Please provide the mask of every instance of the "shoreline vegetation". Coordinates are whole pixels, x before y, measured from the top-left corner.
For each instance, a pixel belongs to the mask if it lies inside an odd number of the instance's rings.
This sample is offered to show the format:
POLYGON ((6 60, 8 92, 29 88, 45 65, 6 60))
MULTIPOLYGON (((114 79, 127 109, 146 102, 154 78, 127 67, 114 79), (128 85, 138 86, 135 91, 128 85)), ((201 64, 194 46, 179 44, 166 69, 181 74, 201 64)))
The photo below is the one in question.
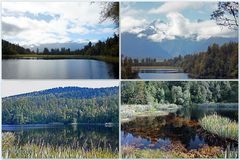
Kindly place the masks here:
POLYGON ((118 63, 119 61, 119 57, 103 56, 105 55, 98 56, 82 55, 52 55, 36 54, 19 54, 15 55, 2 55, 2 59, 34 59, 66 59, 87 59, 98 60, 103 61, 109 63, 118 63))
MULTIPOLYGON (((191 149, 190 151, 186 150, 186 148, 180 144, 177 143, 173 145, 172 146, 171 150, 163 151, 165 150, 155 149, 138 149, 131 146, 123 146, 122 149, 122 157, 125 158, 157 158, 155 159, 162 158, 224 158, 225 156, 220 147, 215 147, 217 146, 212 147, 208 146, 204 146, 203 148, 199 149, 191 149)), ((232 157, 236 158, 236 154, 232 157)))
POLYGON ((37 48, 36 50, 32 50, 28 48, 25 48, 16 44, 14 44, 2 39, 2 59, 33 59, 31 58, 40 59, 92 59, 99 60, 111 63, 118 63, 119 61, 119 35, 114 34, 113 37, 109 37, 104 41, 100 41, 100 40, 96 43, 93 44, 90 40, 85 46, 75 50, 70 50, 72 49, 63 47, 61 48, 45 48, 41 51, 37 48))
POLYGON ((98 145, 96 148, 92 143, 92 146, 78 146, 78 142, 74 142, 77 144, 73 144, 74 147, 67 147, 61 146, 57 147, 53 147, 47 143, 43 141, 41 141, 37 144, 32 140, 27 143, 24 145, 16 144, 19 142, 16 138, 14 134, 14 133, 9 132, 5 132, 2 136, 2 145, 3 143, 2 154, 3 158, 118 158, 118 149, 114 150, 113 152, 111 146, 107 146, 104 148, 100 147, 100 140, 98 145), (87 148, 89 149, 84 149, 87 148))
POLYGON ((122 69, 121 70, 123 79, 135 79, 139 78, 138 73, 139 71, 135 68, 139 68, 146 67, 144 68, 171 69, 176 68, 180 71, 187 73, 190 78, 207 79, 238 79, 238 43, 234 42, 230 42, 222 45, 214 44, 208 47, 207 51, 182 56, 182 55, 169 59, 161 59, 160 61, 155 58, 148 57, 144 59, 140 59, 123 56, 121 60, 121 64, 122 69))
POLYGON ((63 124, 65 123, 55 122, 57 123, 53 123, 39 124, 2 124, 3 128, 6 127, 41 127, 54 125, 58 126, 56 125, 84 125, 99 126, 111 126, 113 127, 119 124, 120 123, 105 122, 107 123, 71 123, 63 124))

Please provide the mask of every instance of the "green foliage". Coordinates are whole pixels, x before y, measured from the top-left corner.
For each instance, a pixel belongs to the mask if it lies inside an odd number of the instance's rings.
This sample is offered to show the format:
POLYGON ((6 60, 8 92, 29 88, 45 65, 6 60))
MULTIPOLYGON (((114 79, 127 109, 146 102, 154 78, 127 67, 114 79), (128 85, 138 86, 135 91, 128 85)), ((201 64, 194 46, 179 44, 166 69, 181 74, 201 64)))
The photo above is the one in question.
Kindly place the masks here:
POLYGON ((109 89, 94 89, 83 88, 80 92, 66 88, 63 89, 55 89, 37 92, 21 95, 19 96, 3 98, 2 105, 2 120, 3 124, 42 124, 58 122, 67 124, 68 123, 102 123, 111 122, 118 123, 118 93, 109 89), (67 91, 60 91, 65 89, 67 91))
POLYGON ((232 121, 228 118, 219 116, 215 114, 213 115, 205 116, 204 118, 200 120, 200 125, 206 130, 221 137, 226 138, 232 139, 238 141, 238 125, 236 122, 232 121))
POLYGON ((238 82, 234 81, 188 81, 190 82, 184 81, 177 82, 175 81, 168 81, 170 82, 162 81, 144 81, 146 82, 140 81, 123 81, 121 87, 121 104, 148 104, 153 105, 169 103, 173 103, 179 105, 188 106, 193 103, 201 104, 204 103, 225 103, 238 102, 238 82))
POLYGON ((216 44, 209 46, 207 51, 196 54, 184 56, 182 59, 178 59, 177 61, 177 65, 182 68, 186 72, 190 74, 193 78, 213 78, 211 79, 218 78, 238 78, 238 43, 229 42, 221 46, 220 46, 216 44))
POLYGON ((10 55, 23 54, 23 53, 27 54, 31 54, 34 53, 29 50, 31 49, 26 49, 22 47, 17 44, 18 45, 14 44, 13 44, 5 40, 2 40, 2 53, 3 55, 7 54, 5 55, 10 55))

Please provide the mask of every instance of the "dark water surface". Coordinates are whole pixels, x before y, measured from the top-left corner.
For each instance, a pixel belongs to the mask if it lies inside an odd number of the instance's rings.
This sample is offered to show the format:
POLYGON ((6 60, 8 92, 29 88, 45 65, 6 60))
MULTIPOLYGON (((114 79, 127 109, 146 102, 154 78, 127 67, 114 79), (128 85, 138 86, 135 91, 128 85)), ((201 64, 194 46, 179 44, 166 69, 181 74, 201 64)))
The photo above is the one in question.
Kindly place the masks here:
MULTIPOLYGON (((238 108, 237 110, 238 103, 235 107, 226 108, 200 107, 196 106, 189 108, 184 108, 180 109, 175 113, 169 113, 169 115, 165 116, 137 117, 131 121, 126 123, 122 123, 121 142, 122 146, 127 145, 133 146, 140 149, 144 149, 148 148, 153 149, 166 149, 172 144, 179 142, 188 149, 196 149, 200 148, 204 145, 215 146, 219 146, 226 147, 226 141, 225 141, 202 130, 197 121, 205 116, 203 115, 208 115, 216 113, 222 116, 227 117, 233 120, 238 121, 238 108)), ((231 143, 235 146, 237 146, 236 142, 231 143)))
POLYGON ((119 136, 118 127, 106 127, 103 125, 33 125, 22 125, 18 126, 14 125, 3 125, 2 129, 4 133, 5 132, 13 132, 20 145, 23 145, 29 142, 38 144, 41 143, 50 145, 53 147, 63 146, 64 147, 71 147, 77 149, 82 147, 87 150, 95 147, 108 148, 112 149, 114 151, 118 150, 119 146, 119 136))
POLYGON ((104 79, 115 78, 114 71, 116 67, 112 64, 101 61, 96 60, 82 59, 60 59, 56 60, 36 59, 11 59, 9 60, 2 60, 2 73, 3 79, 104 79))

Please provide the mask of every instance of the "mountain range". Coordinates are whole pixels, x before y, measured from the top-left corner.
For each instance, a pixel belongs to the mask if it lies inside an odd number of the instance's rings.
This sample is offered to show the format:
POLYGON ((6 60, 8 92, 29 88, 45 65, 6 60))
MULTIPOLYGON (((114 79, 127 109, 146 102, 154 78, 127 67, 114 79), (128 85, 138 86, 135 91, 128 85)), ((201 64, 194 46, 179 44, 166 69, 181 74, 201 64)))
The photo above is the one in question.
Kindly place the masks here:
MULTIPOLYGON (((157 33, 157 27, 156 25, 160 23, 165 23, 162 21, 153 21, 153 22, 149 24, 146 28, 137 34, 134 33, 124 32, 121 35, 121 45, 122 55, 134 58, 145 58, 149 57, 153 58, 166 59, 172 58, 180 55, 184 55, 196 53, 204 51, 206 51, 208 47, 214 43, 221 45, 227 42, 238 42, 238 38, 233 38, 235 37, 230 38, 220 37, 211 37, 207 39, 203 39, 199 40, 196 39, 197 35, 192 35, 192 36, 188 38, 182 37, 175 37, 175 39, 164 39, 160 42, 155 42, 149 39, 148 37, 153 34, 157 33)), ((165 34, 163 30, 161 34, 165 34)))
POLYGON ((87 46, 87 43, 83 43, 72 42, 68 42, 64 43, 49 43, 37 45, 27 46, 26 45, 22 47, 26 48, 30 48, 32 50, 37 51, 38 48, 39 52, 41 52, 45 49, 43 48, 48 48, 50 51, 50 49, 54 49, 59 48, 57 49, 66 48, 70 48, 71 51, 74 51, 78 49, 82 49, 86 44, 87 46))

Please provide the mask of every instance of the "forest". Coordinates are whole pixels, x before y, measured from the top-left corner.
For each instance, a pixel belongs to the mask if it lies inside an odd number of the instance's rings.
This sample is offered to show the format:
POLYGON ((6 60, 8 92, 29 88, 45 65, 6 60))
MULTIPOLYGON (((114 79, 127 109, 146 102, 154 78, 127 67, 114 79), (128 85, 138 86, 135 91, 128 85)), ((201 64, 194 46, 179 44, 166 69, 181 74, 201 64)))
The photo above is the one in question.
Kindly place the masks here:
POLYGON ((55 88, 47 90, 35 92, 8 97, 2 98, 2 124, 36 124, 61 123, 67 124, 72 123, 108 123, 106 122, 118 123, 118 87, 103 88, 95 89, 90 88, 68 87, 63 88, 55 88))
POLYGON ((70 50, 70 48, 56 48, 52 49, 44 48, 42 52, 40 52, 38 48, 36 51, 26 48, 22 47, 17 44, 13 44, 5 40, 2 40, 2 52, 3 58, 8 58, 9 56, 18 55, 30 54, 35 55, 84 55, 95 56, 99 55, 108 56, 115 56, 115 57, 119 56, 119 35, 114 34, 113 37, 107 38, 107 40, 105 41, 100 41, 100 40, 96 43, 93 44, 91 41, 81 49, 73 50, 75 51, 70 50))
POLYGON ((133 81, 129 82, 124 80, 121 84, 121 103, 124 104, 150 104, 148 103, 169 104, 167 103, 186 106, 190 106, 191 104, 212 103, 238 103, 238 81, 144 81, 133 81))
POLYGON ((188 73, 191 78, 212 79, 219 78, 217 79, 225 78, 229 78, 229 79, 233 78, 238 79, 238 43, 230 42, 231 43, 226 43, 220 46, 216 44, 209 46, 206 52, 201 52, 183 56, 179 55, 180 56, 170 59, 166 59, 158 63, 157 60, 152 58, 138 59, 134 59, 127 57, 122 57, 122 78, 137 78, 137 72, 132 71, 131 67, 134 66, 172 66, 180 68, 186 73, 188 73))

